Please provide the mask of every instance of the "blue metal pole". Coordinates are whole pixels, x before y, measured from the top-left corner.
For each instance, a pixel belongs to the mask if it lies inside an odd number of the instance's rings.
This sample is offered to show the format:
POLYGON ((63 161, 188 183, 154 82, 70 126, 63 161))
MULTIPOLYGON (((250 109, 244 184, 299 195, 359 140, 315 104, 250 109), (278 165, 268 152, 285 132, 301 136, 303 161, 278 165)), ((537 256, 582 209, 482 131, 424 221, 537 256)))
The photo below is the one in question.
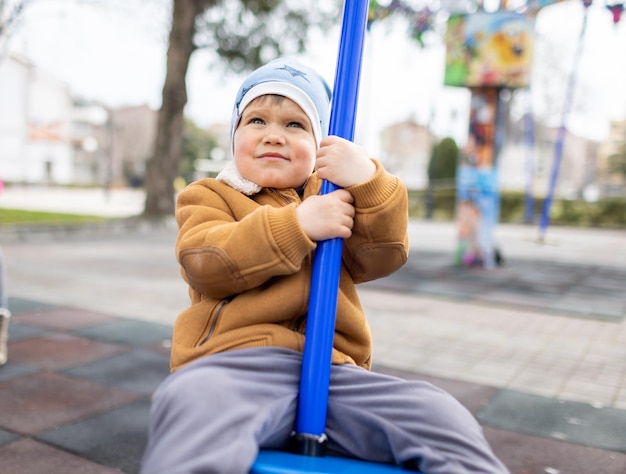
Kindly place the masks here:
MULTIPOLYGON (((312 278, 306 329, 306 333, 296 426, 296 443, 304 439, 312 443, 318 444, 324 443, 331 361, 331 355, 333 344, 342 249, 342 240, 338 238, 319 242, 313 264, 312 278)), ((344 6, 342 26, 328 133, 353 141, 354 133, 361 67, 369 1, 365 0, 347 0, 344 6)), ((329 181, 323 181, 321 193, 326 194, 339 188, 329 181)), ((318 454, 315 446, 299 449, 304 454, 318 454)))
POLYGON ((533 185, 534 179, 534 165, 535 159, 534 150, 535 144, 534 121, 532 111, 532 103, 530 91, 528 89, 526 96, 527 106, 527 110, 524 116, 524 139, 526 151, 525 190, 525 216, 524 221, 529 224, 534 222, 535 216, 535 205, 533 185))
POLYGON ((560 126, 557 133, 553 164, 550 177, 548 192, 542 206, 539 224, 539 232, 538 241, 544 241, 550 219, 550 213, 557 181, 559 170, 564 148, 564 142, 567 130, 567 120, 573 99, 573 95, 575 88, 578 65, 582 53, 587 22, 588 7, 590 4, 584 3, 584 13, 582 26, 579 38, 572 71, 569 82, 560 126))

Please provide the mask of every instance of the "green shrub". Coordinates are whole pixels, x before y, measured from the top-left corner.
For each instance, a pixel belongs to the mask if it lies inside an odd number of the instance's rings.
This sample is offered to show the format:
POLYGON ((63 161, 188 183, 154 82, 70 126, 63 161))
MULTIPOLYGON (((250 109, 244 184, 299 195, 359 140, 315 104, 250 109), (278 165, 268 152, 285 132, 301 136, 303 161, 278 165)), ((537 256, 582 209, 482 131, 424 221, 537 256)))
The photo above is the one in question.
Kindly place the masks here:
MULTIPOLYGON (((601 227, 626 228, 626 198, 608 198, 591 203, 581 200, 569 200, 555 199, 552 204, 550 214, 550 224, 560 225, 592 227, 601 227)), ((525 193, 505 191, 500 193, 500 223, 525 223, 525 193)), ((432 190, 433 219, 441 221, 454 220, 456 215, 456 190, 452 187, 436 188, 432 190)), ((412 218, 425 218, 426 200, 427 190, 409 190, 409 213, 412 218)), ((538 222, 543 204, 543 198, 535 198, 535 208, 534 223, 538 222)))
POLYGON ((428 166, 428 176, 430 185, 434 187, 437 180, 445 180, 454 179, 456 175, 457 164, 459 151, 458 147, 454 139, 446 137, 436 144, 431 155, 428 166))

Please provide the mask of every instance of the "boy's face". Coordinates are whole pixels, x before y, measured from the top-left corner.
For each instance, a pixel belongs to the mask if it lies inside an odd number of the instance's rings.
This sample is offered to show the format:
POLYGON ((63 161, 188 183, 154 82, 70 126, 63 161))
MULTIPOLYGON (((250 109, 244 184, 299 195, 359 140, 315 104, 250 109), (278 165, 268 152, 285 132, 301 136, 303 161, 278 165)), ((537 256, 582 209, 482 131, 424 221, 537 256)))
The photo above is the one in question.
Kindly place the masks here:
POLYGON ((234 134, 234 162, 240 174, 245 178, 261 186, 281 189, 301 187, 314 170, 317 146, 311 123, 302 109, 291 99, 273 96, 261 96, 250 103, 243 112, 240 122, 234 134))

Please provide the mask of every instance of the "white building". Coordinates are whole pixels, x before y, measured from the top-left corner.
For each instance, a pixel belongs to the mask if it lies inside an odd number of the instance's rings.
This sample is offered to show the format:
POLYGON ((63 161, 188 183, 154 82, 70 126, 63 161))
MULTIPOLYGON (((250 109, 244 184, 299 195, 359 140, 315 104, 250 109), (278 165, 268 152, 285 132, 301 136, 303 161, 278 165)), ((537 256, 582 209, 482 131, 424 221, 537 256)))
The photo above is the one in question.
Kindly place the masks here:
POLYGON ((44 73, 27 60, 15 55, 9 55, 0 62, 0 175, 4 181, 26 183, 42 183, 69 184, 74 182, 73 149, 71 142, 71 119, 73 108, 72 99, 68 85, 44 73))

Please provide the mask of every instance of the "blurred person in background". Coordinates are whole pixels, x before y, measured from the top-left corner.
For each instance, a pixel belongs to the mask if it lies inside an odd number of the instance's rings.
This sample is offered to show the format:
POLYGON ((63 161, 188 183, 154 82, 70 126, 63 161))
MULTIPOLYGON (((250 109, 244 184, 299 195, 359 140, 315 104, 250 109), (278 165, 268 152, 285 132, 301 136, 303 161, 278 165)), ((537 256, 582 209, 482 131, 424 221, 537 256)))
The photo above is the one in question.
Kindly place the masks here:
MULTIPOLYGON (((8 327, 10 315, 10 311, 8 309, 8 297, 6 291, 6 275, 3 255, 0 248, 0 365, 4 365, 7 361, 8 357, 7 349, 8 333, 8 327)), ((4 183, 0 178, 0 194, 4 189, 4 183)))
POLYGON ((1 250, 0 251, 0 365, 4 365, 7 361, 8 357, 7 347, 8 335, 8 328, 10 316, 10 312, 8 308, 8 298, 6 292, 6 276, 4 260, 1 250))

